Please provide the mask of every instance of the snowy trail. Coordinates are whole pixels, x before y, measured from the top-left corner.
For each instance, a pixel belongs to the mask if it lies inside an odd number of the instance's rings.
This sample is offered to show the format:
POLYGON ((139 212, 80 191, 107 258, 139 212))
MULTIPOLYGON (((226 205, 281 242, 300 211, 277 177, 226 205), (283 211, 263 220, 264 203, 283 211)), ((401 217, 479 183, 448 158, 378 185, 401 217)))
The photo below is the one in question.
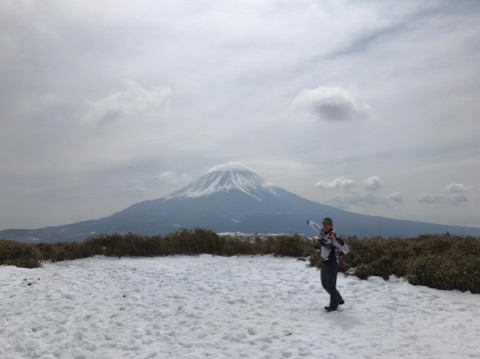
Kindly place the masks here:
POLYGON ((30 358, 103 358, 307 358, 480 358, 480 295, 415 287, 395 278, 387 282, 375 277, 365 281, 339 275, 338 287, 347 302, 338 312, 326 313, 323 308, 329 301, 320 284, 318 270, 306 267, 306 263, 290 258, 275 258, 268 256, 215 257, 204 255, 197 257, 125 258, 107 258, 101 257, 47 264, 39 270, 0 266, 1 302, 0 337, 0 359, 30 358))

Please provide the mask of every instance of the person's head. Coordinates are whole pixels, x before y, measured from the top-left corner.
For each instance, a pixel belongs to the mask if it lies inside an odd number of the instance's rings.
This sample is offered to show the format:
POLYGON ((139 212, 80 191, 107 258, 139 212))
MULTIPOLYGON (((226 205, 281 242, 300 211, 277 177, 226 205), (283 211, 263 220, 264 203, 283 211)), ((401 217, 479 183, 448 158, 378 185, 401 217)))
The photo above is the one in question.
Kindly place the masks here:
POLYGON ((333 227, 333 222, 331 218, 327 217, 323 219, 322 224, 324 229, 327 230, 333 227))

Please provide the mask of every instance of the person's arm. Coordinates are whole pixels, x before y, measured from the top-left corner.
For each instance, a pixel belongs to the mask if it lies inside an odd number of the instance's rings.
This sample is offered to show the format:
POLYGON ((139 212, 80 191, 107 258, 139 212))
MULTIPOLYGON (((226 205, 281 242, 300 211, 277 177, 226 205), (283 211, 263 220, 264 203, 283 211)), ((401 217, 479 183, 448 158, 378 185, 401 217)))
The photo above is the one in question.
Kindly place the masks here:
POLYGON ((344 242, 342 238, 340 237, 335 236, 335 237, 332 242, 333 245, 340 250, 343 254, 347 254, 349 252, 349 248, 348 245, 344 242))
POLYGON ((309 220, 307 220, 307 225, 309 225, 317 234, 318 236, 321 232, 322 227, 313 221, 309 220))

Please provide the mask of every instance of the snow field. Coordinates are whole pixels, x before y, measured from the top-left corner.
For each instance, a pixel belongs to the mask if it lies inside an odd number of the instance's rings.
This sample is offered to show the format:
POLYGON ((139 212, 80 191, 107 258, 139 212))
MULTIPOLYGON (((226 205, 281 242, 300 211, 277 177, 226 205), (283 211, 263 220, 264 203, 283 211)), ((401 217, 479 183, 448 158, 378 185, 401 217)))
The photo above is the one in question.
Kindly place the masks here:
POLYGON ((440 291, 423 287, 414 287, 396 277, 387 282, 375 277, 365 281, 352 277, 338 276, 338 287, 347 303, 336 312, 327 313, 322 309, 328 302, 328 297, 321 287, 318 270, 306 267, 306 263, 292 258, 277 258, 266 256, 217 257, 204 255, 197 257, 180 256, 153 258, 111 258, 101 257, 45 264, 44 268, 28 269, 0 266, 0 299, 2 315, 0 321, 0 359, 30 358, 67 358, 78 359, 103 358, 272 358, 480 358, 480 296, 452 291, 440 291))

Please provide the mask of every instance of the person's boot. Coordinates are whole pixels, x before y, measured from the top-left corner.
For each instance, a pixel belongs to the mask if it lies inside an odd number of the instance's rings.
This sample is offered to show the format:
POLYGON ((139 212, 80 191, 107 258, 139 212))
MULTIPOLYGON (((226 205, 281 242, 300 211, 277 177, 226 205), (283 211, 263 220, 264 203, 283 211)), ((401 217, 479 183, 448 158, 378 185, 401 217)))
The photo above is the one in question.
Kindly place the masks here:
POLYGON ((337 307, 330 305, 323 308, 328 312, 336 311, 337 309, 337 307))
POLYGON ((340 298, 339 302, 337 303, 340 305, 342 305, 346 302, 342 299, 344 298, 340 298))

